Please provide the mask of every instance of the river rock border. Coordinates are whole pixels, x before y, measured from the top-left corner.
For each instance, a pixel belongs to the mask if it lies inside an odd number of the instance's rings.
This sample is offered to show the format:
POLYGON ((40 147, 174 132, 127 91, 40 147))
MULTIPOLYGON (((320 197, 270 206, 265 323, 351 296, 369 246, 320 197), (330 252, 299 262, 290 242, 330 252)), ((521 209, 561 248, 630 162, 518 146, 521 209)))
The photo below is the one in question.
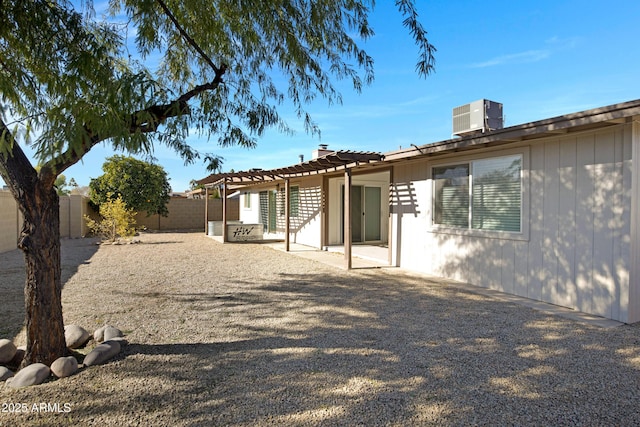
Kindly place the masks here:
POLYGON ((85 329, 78 325, 66 325, 65 330, 65 339, 67 348, 71 351, 73 355, 58 358, 50 366, 40 363, 35 363, 19 369, 25 354, 25 348, 17 347, 10 339, 0 339, 0 381, 5 381, 8 387, 17 388, 41 384, 51 378, 63 378, 73 375, 85 367, 103 364, 119 354, 123 346, 127 343, 122 332, 116 327, 109 325, 105 325, 98 329, 92 334, 85 329), (83 357, 81 349, 91 350, 83 357), (91 349, 91 342, 95 344, 91 349))

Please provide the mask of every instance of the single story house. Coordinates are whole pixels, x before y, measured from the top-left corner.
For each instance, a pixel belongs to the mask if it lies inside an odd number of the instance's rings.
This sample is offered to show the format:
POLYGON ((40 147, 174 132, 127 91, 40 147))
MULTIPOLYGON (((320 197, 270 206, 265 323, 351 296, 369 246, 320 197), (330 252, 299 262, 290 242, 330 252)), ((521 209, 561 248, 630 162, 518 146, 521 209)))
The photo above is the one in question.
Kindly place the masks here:
POLYGON ((212 175, 199 181, 209 187, 220 185, 241 191, 240 221, 260 227, 264 236, 283 239, 288 248, 290 241, 322 249, 334 245, 344 245, 346 267, 350 269, 352 244, 371 244, 387 246, 388 264, 419 272, 444 277, 570 308, 630 324, 640 319, 640 100, 618 104, 514 126, 470 132, 451 139, 385 153, 317 150, 311 160, 284 168, 212 175))

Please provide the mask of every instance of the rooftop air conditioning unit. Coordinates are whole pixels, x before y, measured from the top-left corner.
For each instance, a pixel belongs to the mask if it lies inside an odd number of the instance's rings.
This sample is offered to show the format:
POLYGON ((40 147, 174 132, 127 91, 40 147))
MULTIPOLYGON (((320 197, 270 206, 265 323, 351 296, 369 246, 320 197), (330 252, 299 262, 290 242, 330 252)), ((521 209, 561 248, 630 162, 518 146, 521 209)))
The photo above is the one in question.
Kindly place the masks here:
POLYGON ((458 135, 465 135, 471 133, 490 131, 503 128, 503 104, 485 99, 481 99, 455 108, 453 110, 453 134, 458 135))

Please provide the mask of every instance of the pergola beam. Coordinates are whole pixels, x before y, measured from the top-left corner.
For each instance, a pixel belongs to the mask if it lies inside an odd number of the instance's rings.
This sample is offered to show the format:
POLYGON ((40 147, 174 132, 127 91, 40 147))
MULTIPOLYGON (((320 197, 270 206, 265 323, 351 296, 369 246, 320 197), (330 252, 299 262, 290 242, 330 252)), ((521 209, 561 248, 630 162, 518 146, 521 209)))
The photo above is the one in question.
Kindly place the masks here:
POLYGON ((213 174, 197 182, 207 187, 218 184, 225 180, 225 182, 234 184, 251 183, 274 181, 279 179, 283 180, 308 175, 325 173, 334 171, 363 163, 375 163, 383 160, 384 156, 380 153, 372 152, 337 151, 301 164, 281 168, 266 170, 254 170, 229 173, 223 173, 213 174))

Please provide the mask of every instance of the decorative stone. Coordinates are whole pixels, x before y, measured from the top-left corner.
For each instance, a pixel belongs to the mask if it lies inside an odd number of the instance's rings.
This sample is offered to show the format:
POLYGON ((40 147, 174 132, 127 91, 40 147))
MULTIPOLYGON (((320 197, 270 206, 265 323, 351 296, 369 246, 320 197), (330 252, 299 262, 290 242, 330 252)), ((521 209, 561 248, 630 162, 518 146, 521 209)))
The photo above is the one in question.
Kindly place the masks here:
POLYGON ((65 332, 65 336, 66 346, 71 349, 79 348, 86 344, 89 339, 91 338, 91 334, 83 328, 77 325, 66 325, 64 328, 65 332))
POLYGON ((10 362, 14 357, 17 351, 16 347, 12 341, 7 339, 0 339, 0 364, 4 364, 10 362))
POLYGON ((106 341, 97 346, 89 353, 88 353, 84 359, 84 365, 89 366, 98 365, 103 363, 110 359, 119 353, 121 349, 120 343, 116 341, 106 341))
POLYGON ((107 325, 104 330, 103 337, 103 341, 108 341, 112 339, 113 338, 123 337, 123 333, 118 329, 112 326, 108 325, 107 325))
POLYGON ((0 381, 4 381, 13 376, 14 375, 12 371, 9 369, 3 366, 0 366, 0 381))
POLYGON ((67 357, 61 357, 55 360, 52 364, 50 368, 52 372, 56 377, 61 378, 70 376, 74 374, 78 371, 78 364, 76 359, 72 355, 67 357))
POLYGON ((104 325, 95 331, 94 332, 93 336, 95 341, 98 343, 100 343, 104 341, 104 331, 108 325, 104 325))
POLYGON ((22 369, 16 373, 14 377, 9 379, 6 384, 12 388, 17 388, 41 384, 50 376, 50 368, 41 363, 34 363, 22 369))

